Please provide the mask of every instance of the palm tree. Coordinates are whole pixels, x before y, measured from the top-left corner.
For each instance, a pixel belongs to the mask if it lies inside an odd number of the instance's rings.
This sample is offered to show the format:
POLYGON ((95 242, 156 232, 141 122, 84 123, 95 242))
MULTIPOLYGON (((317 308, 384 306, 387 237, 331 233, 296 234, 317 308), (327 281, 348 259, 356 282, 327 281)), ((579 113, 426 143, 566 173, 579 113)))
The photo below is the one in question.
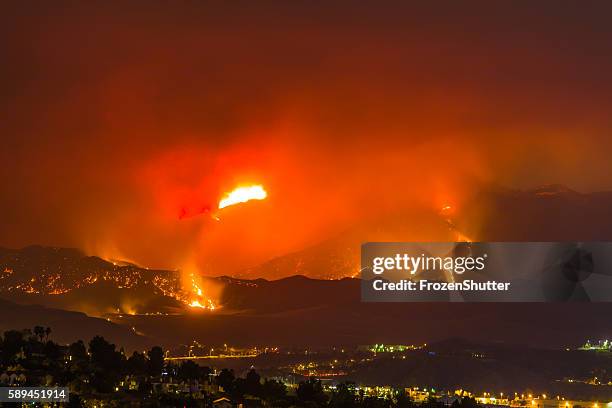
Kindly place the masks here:
POLYGON ((45 334, 45 329, 41 326, 35 326, 33 330, 35 335, 38 337, 41 343, 45 334))

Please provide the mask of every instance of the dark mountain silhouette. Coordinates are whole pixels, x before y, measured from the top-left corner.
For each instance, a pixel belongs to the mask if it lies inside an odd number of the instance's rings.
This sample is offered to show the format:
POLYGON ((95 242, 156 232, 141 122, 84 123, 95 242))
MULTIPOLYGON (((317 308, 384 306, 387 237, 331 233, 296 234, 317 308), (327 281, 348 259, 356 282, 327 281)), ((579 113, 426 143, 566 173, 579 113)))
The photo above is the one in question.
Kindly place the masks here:
POLYGON ((51 338, 61 344, 67 344, 80 339, 87 341, 97 335, 101 335, 111 342, 118 344, 129 350, 141 350, 154 344, 151 339, 135 333, 131 328, 113 323, 103 319, 90 317, 83 313, 54 309, 36 305, 21 305, 5 300, 0 299, 0 330, 3 331, 15 329, 19 330, 37 326, 50 327, 52 331, 51 338))
POLYGON ((480 241, 601 241, 612 240, 612 219, 609 215, 612 208, 612 192, 600 192, 585 194, 574 191, 562 185, 549 185, 526 191, 508 190, 497 188, 489 188, 478 194, 463 207, 456 221, 457 228, 469 236, 480 241))
POLYGON ((360 280, 349 278, 337 280, 315 280, 300 275, 271 281, 260 279, 254 281, 240 280, 224 277, 214 279, 224 283, 224 288, 220 303, 227 309, 243 313, 276 313, 302 309, 340 306, 354 303, 360 301, 360 280))

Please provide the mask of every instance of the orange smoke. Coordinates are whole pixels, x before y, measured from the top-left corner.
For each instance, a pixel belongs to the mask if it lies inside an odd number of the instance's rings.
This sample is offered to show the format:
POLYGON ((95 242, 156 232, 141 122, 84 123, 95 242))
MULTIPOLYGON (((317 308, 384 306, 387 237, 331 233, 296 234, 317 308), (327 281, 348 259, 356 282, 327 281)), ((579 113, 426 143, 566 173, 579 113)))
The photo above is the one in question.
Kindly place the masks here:
MULTIPOLYGON (((604 19, 591 19, 602 29, 582 30, 580 22, 586 15, 563 9, 541 22, 540 9, 510 10, 488 1, 486 14, 459 6, 447 23, 434 6, 389 10, 356 7, 349 20, 340 6, 315 25, 303 24, 320 11, 293 5, 282 8, 282 18, 261 6, 239 16, 229 2, 213 7, 200 1, 179 10, 171 6, 123 13, 82 2, 41 24, 26 7, 16 7, 7 23, 13 32, 6 48, 16 67, 1 76, 9 96, 0 101, 8 119, 0 122, 3 138, 0 161, 11 172, 2 172, 0 246, 17 247, 36 244, 84 248, 89 254, 128 260, 150 267, 176 269, 191 261, 202 275, 232 275, 272 259, 328 240, 348 229, 428 208, 432 213, 451 203, 453 213, 461 212, 473 193, 488 183, 522 189, 559 181, 581 191, 608 190, 612 184, 608 153, 612 148, 612 123, 609 119, 612 58, 601 58, 609 43, 604 19), (223 222, 212 222, 207 215, 219 209, 224 193, 250 182, 261 183, 270 194, 264 201, 224 208, 223 222), (550 47, 561 37, 572 41, 569 50, 550 47), (93 24, 101 29, 83 36, 84 26, 93 24), (525 32, 539 32, 531 41, 524 41, 525 32)), ((433 222, 397 229, 400 240, 441 239, 433 222)))

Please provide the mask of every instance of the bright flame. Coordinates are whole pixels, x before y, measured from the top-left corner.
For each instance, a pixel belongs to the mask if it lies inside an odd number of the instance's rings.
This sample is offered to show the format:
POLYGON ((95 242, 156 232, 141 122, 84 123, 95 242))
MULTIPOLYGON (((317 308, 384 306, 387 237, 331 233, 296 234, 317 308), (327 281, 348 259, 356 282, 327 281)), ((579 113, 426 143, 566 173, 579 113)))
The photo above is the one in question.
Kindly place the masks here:
POLYGON ((205 306, 201 304, 198 300, 194 300, 188 305, 191 307, 205 308, 205 306))
POLYGON ((202 289, 196 278, 193 273, 190 274, 191 280, 191 291, 196 298, 191 300, 188 304, 190 307, 207 309, 212 311, 216 309, 216 306, 212 299, 205 297, 202 289))
POLYGON ((189 305, 190 307, 197 308, 207 309, 211 310, 215 310, 215 306, 213 302, 209 299, 207 299, 203 305, 199 300, 193 300, 189 305))
POLYGON ((194 293, 201 297, 203 292, 199 285, 196 283, 195 279, 192 274, 192 285, 194 293))
POLYGON ((220 200, 219 205, 219 209, 222 209, 226 207, 240 203, 243 203, 252 200, 262 200, 267 197, 267 193, 262 185, 253 185, 251 186, 239 187, 228 193, 220 200))

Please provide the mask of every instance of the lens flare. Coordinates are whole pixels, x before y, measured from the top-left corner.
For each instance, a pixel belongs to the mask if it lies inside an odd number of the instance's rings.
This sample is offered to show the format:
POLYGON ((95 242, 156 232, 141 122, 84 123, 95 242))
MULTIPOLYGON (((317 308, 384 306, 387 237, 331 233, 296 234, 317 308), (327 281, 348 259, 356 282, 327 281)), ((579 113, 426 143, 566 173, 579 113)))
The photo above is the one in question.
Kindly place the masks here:
POLYGON ((262 200, 267 197, 267 193, 262 185, 253 185, 247 186, 239 187, 228 193, 220 200, 219 205, 219 210, 229 206, 237 204, 246 202, 252 200, 262 200))

